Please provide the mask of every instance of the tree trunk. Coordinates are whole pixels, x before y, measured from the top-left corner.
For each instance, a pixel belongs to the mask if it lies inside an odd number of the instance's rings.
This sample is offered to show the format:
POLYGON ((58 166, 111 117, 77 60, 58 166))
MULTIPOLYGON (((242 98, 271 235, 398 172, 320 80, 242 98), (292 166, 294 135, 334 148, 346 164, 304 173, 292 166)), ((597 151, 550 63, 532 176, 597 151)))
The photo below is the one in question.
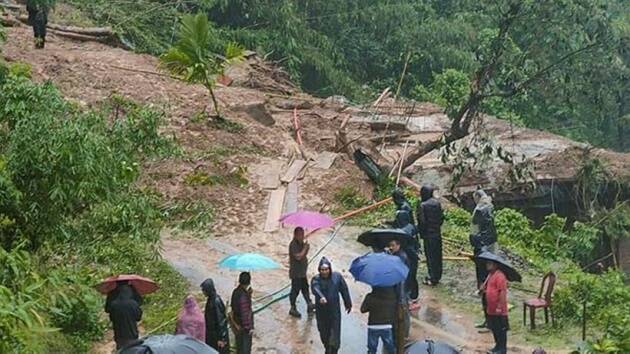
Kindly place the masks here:
POLYGON ((522 9, 522 4, 518 1, 511 4, 509 10, 504 14, 499 26, 499 32, 493 42, 492 47, 493 51, 492 56, 474 75, 470 87, 470 93, 466 102, 462 106, 454 117, 449 131, 445 133, 441 139, 423 144, 406 159, 402 167, 404 169, 411 165, 420 158, 435 149, 460 139, 469 134, 470 127, 472 123, 477 116, 482 101, 487 97, 484 93, 499 63, 500 58, 503 56, 506 42, 510 28, 522 9))
POLYGON ((207 84, 206 82, 206 87, 208 90, 210 94, 213 104, 216 115, 219 118, 221 118, 221 115, 219 105, 213 90, 212 85, 208 82, 207 84))

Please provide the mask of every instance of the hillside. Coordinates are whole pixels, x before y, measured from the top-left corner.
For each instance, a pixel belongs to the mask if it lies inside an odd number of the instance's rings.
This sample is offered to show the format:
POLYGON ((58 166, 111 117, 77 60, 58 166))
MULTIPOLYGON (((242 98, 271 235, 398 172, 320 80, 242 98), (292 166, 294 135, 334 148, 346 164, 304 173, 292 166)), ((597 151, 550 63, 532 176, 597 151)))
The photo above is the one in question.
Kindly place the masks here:
MULTIPOLYGON (((160 234, 160 255, 188 281, 190 288, 179 290, 198 293, 198 284, 209 276, 215 278, 219 292, 226 298, 234 285, 237 273, 217 268, 217 261, 227 254, 238 252, 260 252, 282 262, 283 269, 265 273, 255 273, 253 283, 258 298, 273 293, 286 283, 288 230, 268 221, 268 207, 279 203, 283 212, 298 209, 319 210, 335 214, 345 211, 339 195, 351 188, 355 197, 370 201, 377 197, 371 182, 351 159, 352 148, 361 148, 383 166, 392 166, 403 152, 406 143, 422 142, 444 132, 449 122, 441 107, 430 103, 386 99, 377 109, 370 103, 363 106, 350 104, 341 97, 320 98, 304 93, 293 84, 282 69, 263 60, 254 53, 248 53, 245 61, 229 69, 223 83, 215 89, 227 121, 210 120, 211 101, 203 87, 185 84, 157 71, 157 58, 94 42, 76 41, 50 34, 46 49, 41 52, 32 48, 30 27, 18 26, 6 30, 7 40, 2 47, 2 54, 8 63, 26 62, 32 66, 32 77, 37 82, 51 81, 65 97, 83 110, 102 108, 111 100, 131 101, 150 106, 165 113, 166 120, 159 133, 174 138, 178 151, 166 157, 142 159, 141 175, 133 187, 157 196, 164 218, 160 234), (294 162, 303 159, 308 163, 287 183, 280 180, 294 162), (391 124, 396 136, 384 148, 379 147, 384 124, 391 124), (296 142, 295 117, 298 121, 302 145, 296 142), (284 197, 279 202, 271 197, 279 189, 284 197), (343 125, 347 134, 340 140, 339 133, 343 125)), ((489 335, 479 335, 473 327, 476 314, 451 304, 440 290, 427 289, 423 299, 425 305, 414 317, 411 335, 415 338, 429 337, 447 341, 470 353, 483 353, 493 342, 489 335)), ((544 131, 512 127, 504 121, 487 117, 488 126, 500 144, 513 147, 515 153, 524 151, 537 162, 539 178, 576 178, 577 165, 567 159, 567 153, 584 145, 544 131)), ((312 319, 299 321, 287 318, 288 302, 282 301, 257 314, 255 351, 263 353, 318 352, 322 348, 312 319)), ((354 241, 362 227, 340 225, 338 236, 330 238, 322 232, 312 238, 313 248, 332 258, 335 268, 349 277, 346 268, 352 259, 366 251, 354 241)), ((440 184, 446 195, 450 171, 433 152, 403 173, 418 183, 428 180, 440 184)), ((342 322, 348 353, 364 351, 366 317, 355 310, 342 322)), ((623 179, 628 175, 628 155, 596 149, 597 157, 606 161, 611 172, 623 179)), ((463 181, 456 193, 467 193, 478 185, 495 189, 504 166, 497 163, 488 183, 486 178, 463 181)), ((455 266, 447 283, 461 293, 472 291, 462 280, 473 275, 463 266, 455 266)), ((538 341, 524 334, 510 345, 510 353, 529 353, 538 341)), ((369 288, 353 281, 350 287, 356 308, 369 288)), ((574 340, 571 333, 549 351, 563 353, 567 343, 574 340)), ((96 345, 93 350, 104 353, 112 349, 108 334, 105 341, 96 345)), ((532 276, 527 286, 536 287, 538 279, 532 276)), ((163 331, 170 332, 173 323, 166 322, 163 331)), ((528 294, 518 293, 520 299, 528 294)))

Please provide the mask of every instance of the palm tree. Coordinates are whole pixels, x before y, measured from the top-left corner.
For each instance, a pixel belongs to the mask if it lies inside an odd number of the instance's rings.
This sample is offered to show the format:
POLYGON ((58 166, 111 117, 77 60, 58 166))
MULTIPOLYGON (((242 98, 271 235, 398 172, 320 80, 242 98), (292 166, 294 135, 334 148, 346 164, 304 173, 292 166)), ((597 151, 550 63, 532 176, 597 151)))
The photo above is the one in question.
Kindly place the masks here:
POLYGON ((217 77, 221 75, 231 63, 241 60, 243 56, 244 48, 238 44, 232 43, 227 43, 223 56, 211 51, 211 34, 209 22, 205 14, 199 13, 195 15, 183 15, 178 33, 178 41, 165 53, 160 58, 160 68, 183 81, 193 84, 202 84, 209 91, 217 117, 221 118, 219 107, 213 89, 217 77))

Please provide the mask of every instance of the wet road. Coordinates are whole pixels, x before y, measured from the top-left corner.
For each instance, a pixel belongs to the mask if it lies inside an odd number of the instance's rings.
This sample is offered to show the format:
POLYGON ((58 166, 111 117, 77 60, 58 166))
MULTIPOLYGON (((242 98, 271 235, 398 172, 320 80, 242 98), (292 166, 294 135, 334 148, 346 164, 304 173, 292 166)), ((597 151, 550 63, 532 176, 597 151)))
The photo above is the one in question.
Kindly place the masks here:
MULTIPOLYGON (((290 237, 283 234, 261 234, 249 236, 257 240, 255 247, 239 238, 229 236, 207 240, 183 238, 173 238, 166 234, 163 238, 163 256, 183 275, 190 280, 191 290, 198 291, 199 284, 207 277, 213 277, 218 290, 226 301, 235 285, 238 272, 216 268, 216 264, 224 256, 231 253, 256 251, 266 254, 287 265, 287 246, 290 237)), ((298 301, 298 309, 304 314, 300 320, 288 316, 289 306, 288 299, 283 299, 255 315, 254 353, 323 353, 314 316, 306 316, 304 300, 300 297, 298 301)), ((354 281, 347 270, 353 258, 365 253, 367 249, 355 241, 358 229, 345 227, 337 236, 309 266, 309 276, 316 274, 316 266, 322 254, 333 262, 333 270, 342 272, 349 286, 353 302, 353 309, 351 313, 342 315, 342 345, 340 353, 366 353, 367 316, 359 312, 361 301, 370 290, 368 286, 354 281)), ((427 338, 444 341, 463 349, 467 353, 479 352, 492 346, 491 336, 487 334, 481 335, 474 330, 471 316, 454 313, 437 299, 432 292, 423 289, 422 308, 413 315, 411 333, 411 338, 420 340, 427 338)), ((274 292, 284 286, 288 279, 288 268, 266 272, 253 272, 252 286, 255 290, 254 298, 274 292)), ((329 240, 329 234, 321 233, 311 236, 310 241, 312 255, 329 240)))

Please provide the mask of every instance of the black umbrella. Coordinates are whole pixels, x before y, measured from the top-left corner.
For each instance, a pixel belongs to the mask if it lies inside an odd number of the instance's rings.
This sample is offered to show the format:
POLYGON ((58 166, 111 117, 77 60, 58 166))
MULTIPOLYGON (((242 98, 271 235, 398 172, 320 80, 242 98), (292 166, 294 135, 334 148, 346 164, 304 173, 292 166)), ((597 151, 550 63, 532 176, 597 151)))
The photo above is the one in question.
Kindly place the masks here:
POLYGON ((441 342, 434 342, 430 340, 426 340, 422 341, 416 341, 409 344, 405 348, 405 354, 460 354, 460 351, 453 347, 445 343, 441 342))
POLYGON ((218 354, 218 352, 204 343, 190 336, 184 335, 173 335, 168 334, 164 335, 159 335, 149 336, 137 341, 132 345, 126 347, 119 352, 119 354, 218 354))
POLYGON ((402 243, 413 241, 413 237, 404 231, 400 229, 375 229, 365 232, 358 236, 357 241, 367 246, 372 247, 379 249, 384 249, 390 241, 395 239, 400 241, 402 243))
POLYGON ((506 276, 509 281, 513 282, 515 281, 520 283, 522 279, 521 276, 507 260, 500 256, 488 251, 484 251, 475 257, 479 259, 487 261, 492 261, 498 264, 499 268, 506 276))

